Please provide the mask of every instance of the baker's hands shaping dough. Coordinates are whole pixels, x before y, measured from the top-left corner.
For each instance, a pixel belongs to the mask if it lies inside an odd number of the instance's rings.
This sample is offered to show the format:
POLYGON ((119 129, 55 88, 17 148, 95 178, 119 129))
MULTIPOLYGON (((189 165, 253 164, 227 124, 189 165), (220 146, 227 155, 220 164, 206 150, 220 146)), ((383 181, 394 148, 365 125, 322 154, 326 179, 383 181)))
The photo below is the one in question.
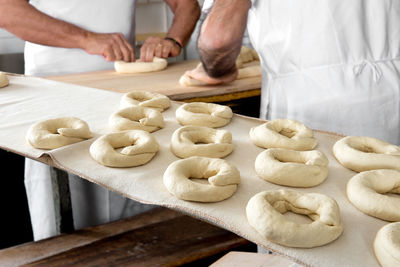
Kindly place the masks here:
POLYGON ((158 37, 148 37, 145 41, 140 50, 140 61, 145 62, 152 62, 154 57, 162 58, 175 57, 179 55, 181 51, 182 43, 175 39, 176 41, 169 39, 165 39, 158 37))
POLYGON ((26 139, 30 145, 36 148, 43 149, 53 149, 67 145, 79 142, 92 137, 93 136, 89 129, 88 124, 84 121, 74 117, 60 117, 62 118, 57 118, 45 120, 37 123, 31 126, 26 135, 26 139))

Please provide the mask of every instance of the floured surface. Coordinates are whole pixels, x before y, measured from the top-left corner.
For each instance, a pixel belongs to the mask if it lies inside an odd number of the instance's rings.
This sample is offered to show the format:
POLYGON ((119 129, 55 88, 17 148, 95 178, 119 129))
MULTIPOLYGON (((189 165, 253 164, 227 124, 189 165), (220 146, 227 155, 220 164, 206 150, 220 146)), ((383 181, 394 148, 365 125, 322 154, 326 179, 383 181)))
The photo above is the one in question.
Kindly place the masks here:
MULTIPOLYGON (((297 189, 271 184, 257 177, 254 168, 255 157, 264 150, 252 144, 248 136, 250 128, 259 125, 263 121, 235 115, 230 124, 221 128, 231 131, 235 150, 225 159, 239 169, 242 179, 237 191, 230 199, 216 203, 198 203, 182 201, 171 195, 163 185, 162 176, 168 165, 178 159, 169 149, 170 141, 173 132, 180 127, 175 118, 175 110, 180 104, 173 102, 171 108, 163 112, 166 127, 153 133, 160 145, 160 149, 152 161, 143 166, 128 168, 110 168, 100 165, 90 157, 89 148, 94 139, 89 140, 47 152, 58 165, 89 180, 133 199, 148 203, 169 207, 213 223, 238 234, 264 247, 311 266, 378 266, 373 251, 373 241, 377 232, 386 222, 363 214, 351 205, 346 197, 345 188, 347 182, 355 173, 339 165, 333 156, 331 147, 340 137, 332 134, 319 132, 315 134, 319 142, 317 149, 325 153, 330 162, 328 178, 320 185, 313 188, 297 189), (310 192, 324 193, 334 198, 339 205, 344 226, 344 232, 337 240, 325 246, 309 249, 291 249, 264 240, 248 225, 245 215, 245 208, 248 200, 255 194, 261 191, 281 188, 310 192)), ((10 86, 0 91, 0 146, 31 157, 39 157, 44 151, 31 148, 25 141, 25 134, 30 125, 40 120, 60 116, 76 116, 86 121, 96 137, 108 131, 107 126, 108 117, 117 109, 122 95, 115 93, 78 86, 49 81, 37 78, 17 77, 10 77, 10 86)))

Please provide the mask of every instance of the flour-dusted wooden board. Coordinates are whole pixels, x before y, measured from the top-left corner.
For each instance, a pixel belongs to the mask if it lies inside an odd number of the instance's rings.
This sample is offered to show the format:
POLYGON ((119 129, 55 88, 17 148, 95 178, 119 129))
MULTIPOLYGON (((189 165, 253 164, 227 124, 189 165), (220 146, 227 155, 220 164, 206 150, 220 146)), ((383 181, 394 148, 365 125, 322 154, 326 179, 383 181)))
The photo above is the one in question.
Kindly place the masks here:
MULTIPOLYGON (((229 84, 216 86, 184 87, 179 84, 179 78, 188 70, 195 68, 199 62, 198 60, 192 60, 173 63, 170 63, 166 69, 161 71, 149 73, 135 74, 121 74, 111 70, 57 76, 47 77, 48 79, 101 89, 123 93, 129 92, 135 90, 143 90, 156 92, 164 94, 175 100, 180 100, 198 97, 205 97, 253 90, 261 88, 261 77, 254 77, 237 80, 229 84)), ((248 65, 259 64, 259 61, 250 63, 248 65)))

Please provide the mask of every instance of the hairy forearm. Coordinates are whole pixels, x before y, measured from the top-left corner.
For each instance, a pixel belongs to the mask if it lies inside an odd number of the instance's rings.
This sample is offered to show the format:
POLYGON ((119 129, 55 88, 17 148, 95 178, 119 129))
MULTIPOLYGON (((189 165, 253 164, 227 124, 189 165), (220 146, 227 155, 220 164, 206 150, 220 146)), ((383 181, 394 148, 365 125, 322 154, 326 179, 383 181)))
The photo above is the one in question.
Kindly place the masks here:
POLYGON ((198 4, 197 0, 166 0, 167 4, 169 5, 171 9, 174 14, 173 22, 167 34, 168 37, 172 37, 183 45, 187 43, 195 27, 197 21, 200 16, 200 8, 198 4))
POLYGON ((40 44, 59 47, 74 48, 84 48, 84 40, 90 32, 88 32, 78 27, 60 20, 55 19, 37 10, 25 0, 0 0, 0 27, 5 29, 18 37, 24 40, 40 44))
POLYGON ((198 41, 198 48, 201 60, 205 70, 209 76, 216 78, 224 76, 236 72, 235 62, 241 47, 243 35, 246 27, 248 10, 251 4, 250 0, 216 0, 212 9, 202 26, 198 41))

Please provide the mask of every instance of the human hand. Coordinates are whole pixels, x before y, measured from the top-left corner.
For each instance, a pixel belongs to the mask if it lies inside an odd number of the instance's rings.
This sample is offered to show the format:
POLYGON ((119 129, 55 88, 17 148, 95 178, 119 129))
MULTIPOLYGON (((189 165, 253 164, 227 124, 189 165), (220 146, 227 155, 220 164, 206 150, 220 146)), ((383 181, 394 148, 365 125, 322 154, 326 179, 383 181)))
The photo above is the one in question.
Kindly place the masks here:
POLYGON ((84 45, 84 49, 87 53, 97 55, 101 55, 108 61, 115 61, 122 60, 128 62, 135 61, 134 49, 122 33, 108 33, 104 34, 94 33, 89 33, 87 36, 86 41, 84 45))
POLYGON ((191 78, 211 85, 216 85, 224 83, 228 83, 233 81, 236 79, 237 75, 237 70, 235 70, 235 72, 227 74, 221 77, 216 78, 212 77, 209 76, 204 69, 202 64, 200 63, 195 69, 184 72, 186 73, 184 74, 191 78))
POLYGON ((163 58, 168 58, 169 56, 174 57, 179 55, 181 50, 181 48, 171 40, 167 40, 159 37, 150 37, 145 40, 145 41, 140 50, 140 60, 144 62, 150 62, 152 61, 154 56, 156 57, 163 58))

